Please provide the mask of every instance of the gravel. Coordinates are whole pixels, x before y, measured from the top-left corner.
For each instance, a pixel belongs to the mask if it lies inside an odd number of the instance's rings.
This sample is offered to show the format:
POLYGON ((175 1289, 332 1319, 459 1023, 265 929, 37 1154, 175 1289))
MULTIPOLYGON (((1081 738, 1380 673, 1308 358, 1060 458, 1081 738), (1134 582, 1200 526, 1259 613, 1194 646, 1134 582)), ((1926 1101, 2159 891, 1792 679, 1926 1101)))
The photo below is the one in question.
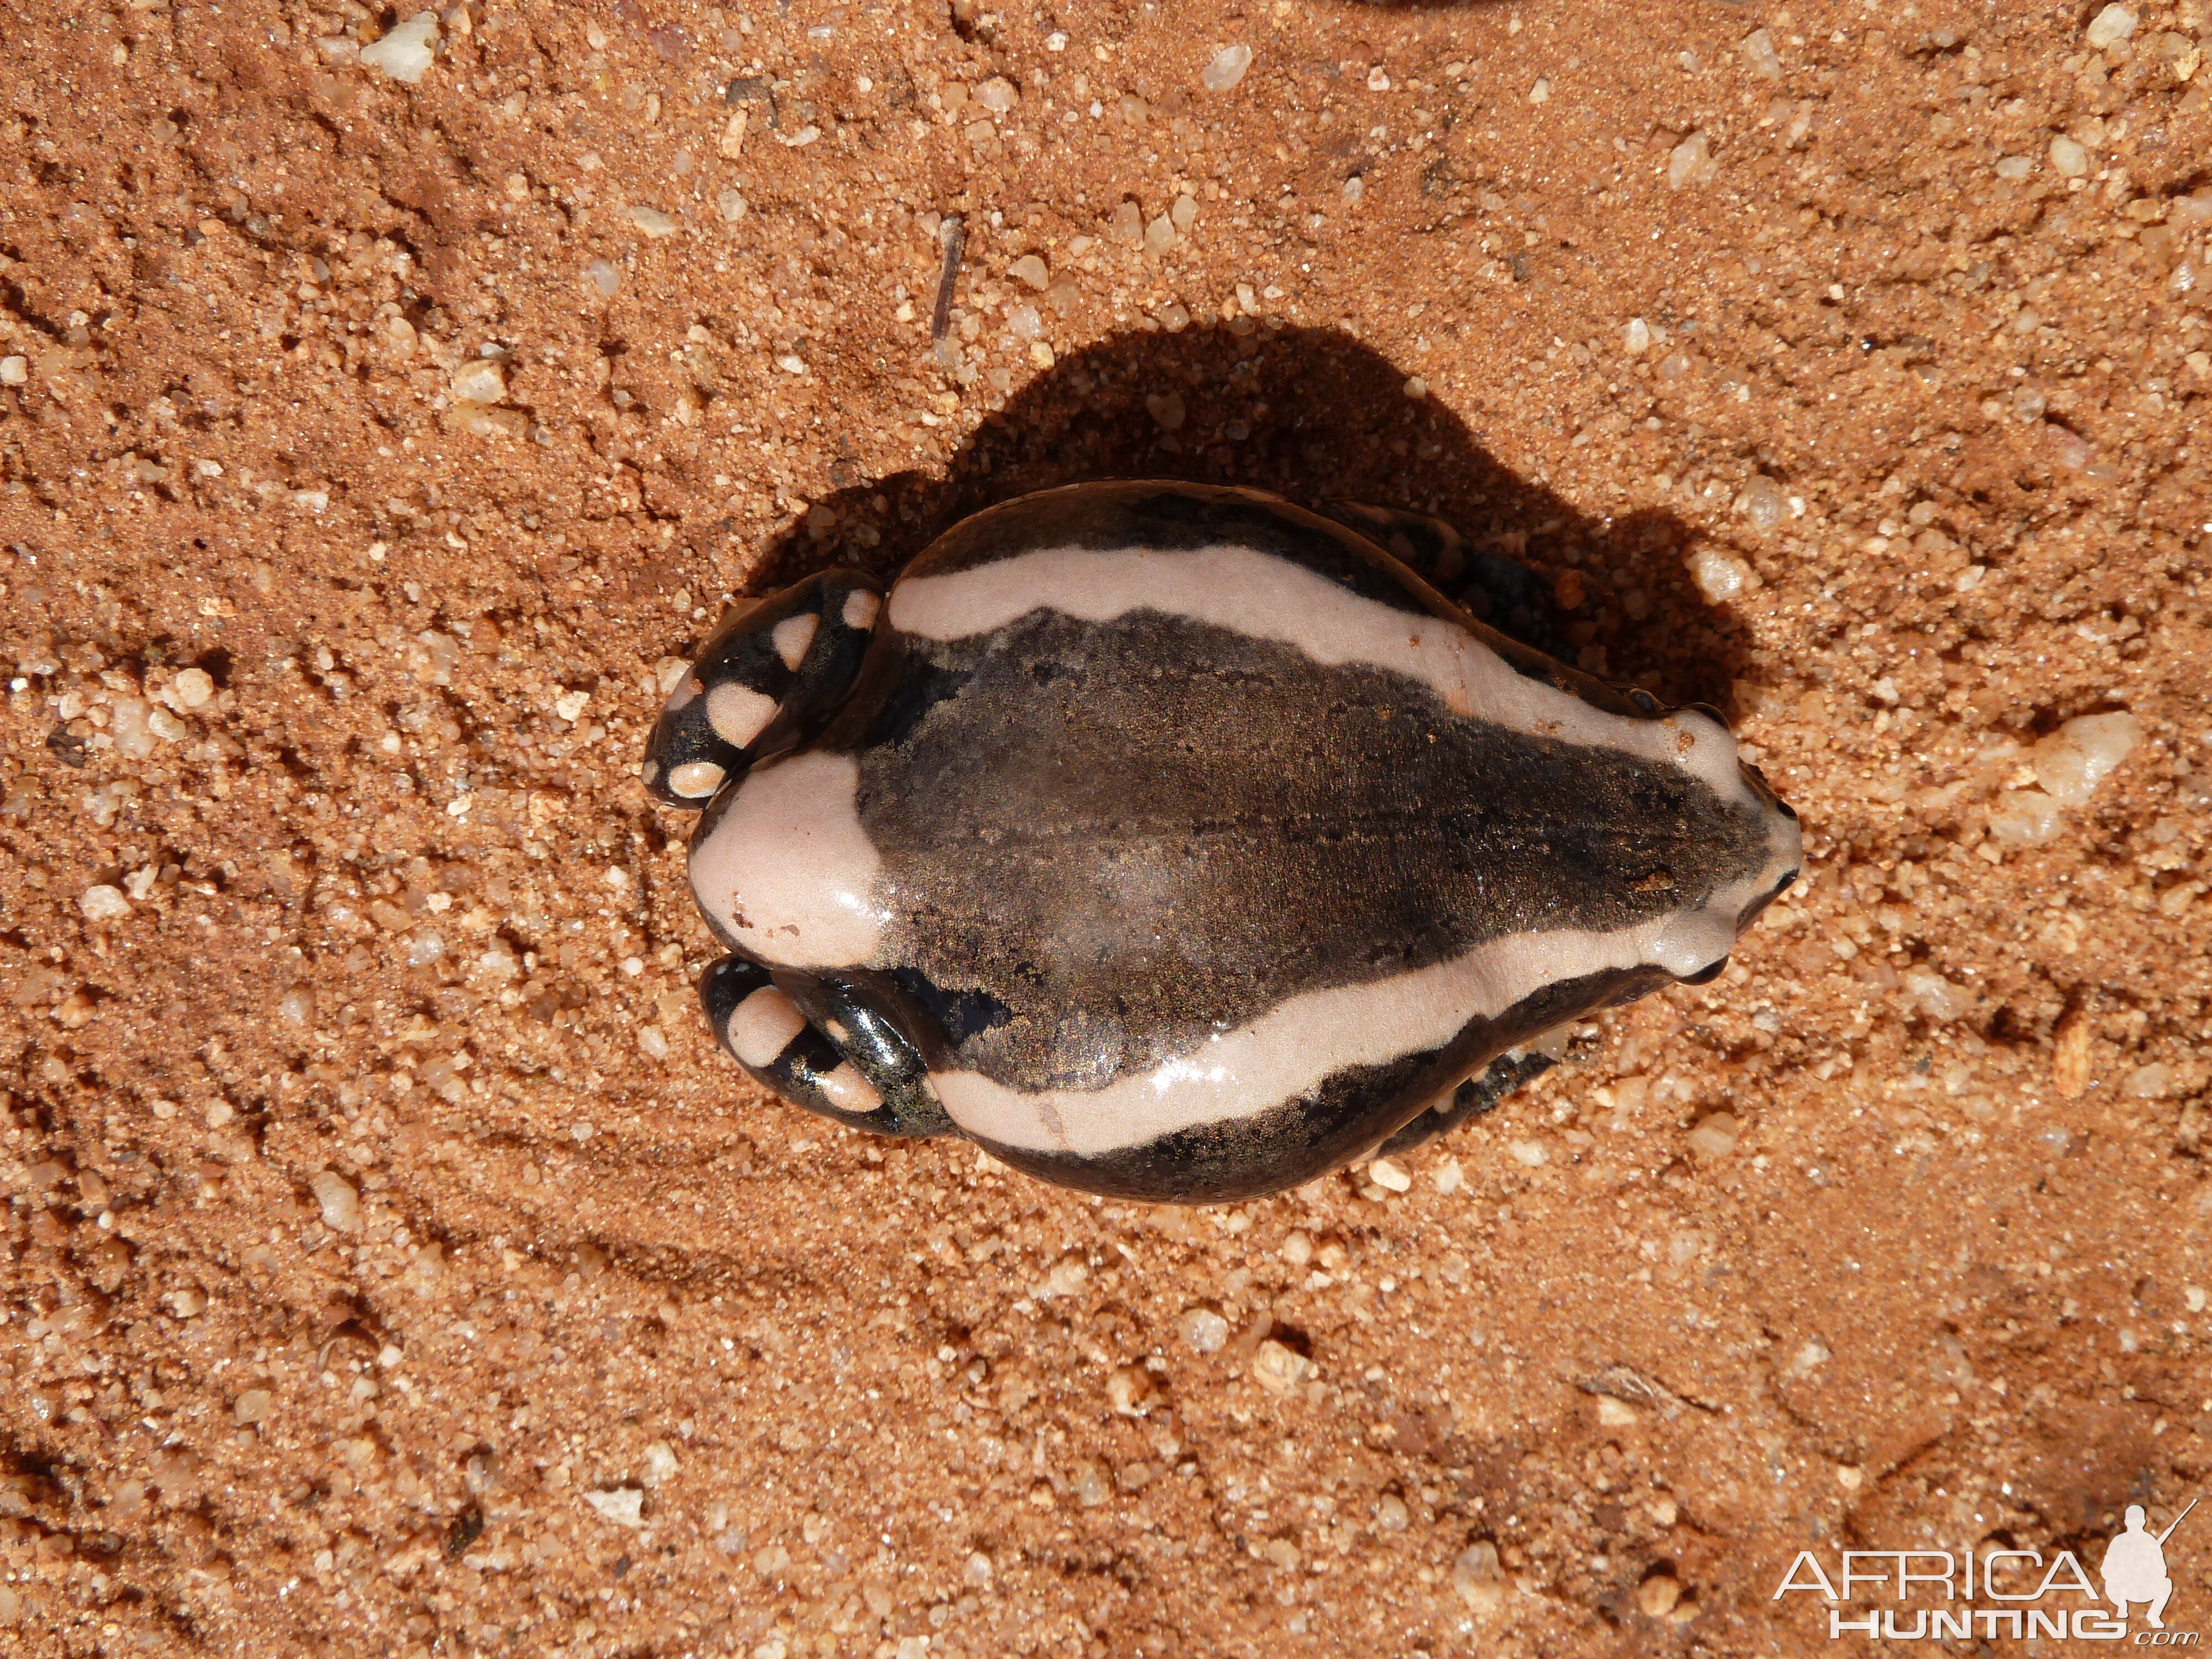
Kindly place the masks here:
POLYGON ((440 38, 437 19, 433 12, 422 11, 404 20, 377 41, 359 50, 358 61, 395 80, 411 85, 419 82, 434 61, 440 38))
POLYGON ((2129 39, 2135 31, 2138 20, 2136 13, 2123 3, 2106 4, 2091 21, 2084 32, 2084 41, 2094 50, 2105 51, 2129 39))
POLYGON ((1218 93, 1231 90, 1241 83, 1249 69, 1254 55, 1250 46, 1238 42, 1221 49, 1206 65, 1200 76, 1201 84, 1206 91, 1218 93))

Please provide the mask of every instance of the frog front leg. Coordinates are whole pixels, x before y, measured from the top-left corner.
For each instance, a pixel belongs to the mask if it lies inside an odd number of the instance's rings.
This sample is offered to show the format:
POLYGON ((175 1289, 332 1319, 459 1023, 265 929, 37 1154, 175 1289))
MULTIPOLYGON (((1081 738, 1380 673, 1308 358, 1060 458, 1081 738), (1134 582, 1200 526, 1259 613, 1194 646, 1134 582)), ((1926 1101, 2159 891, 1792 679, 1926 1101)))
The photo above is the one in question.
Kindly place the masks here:
POLYGON ((1474 547, 1452 524, 1431 515, 1340 500, 1322 501, 1316 510, 1366 537, 1483 623, 1516 641, 1553 657, 1572 658, 1555 624, 1551 585, 1545 578, 1512 559, 1474 547))
POLYGON ((845 976, 772 969, 734 954, 713 963, 699 983, 702 1006, 720 1044, 754 1080, 793 1103, 852 1127, 886 1135, 928 1137, 957 1133, 929 1085, 925 1062, 902 1030, 897 1014, 871 986, 845 976))
POLYGON ((1459 1084, 1450 1096, 1424 1110, 1382 1144, 1376 1155, 1392 1156, 1412 1151, 1475 1116, 1488 1113, 1510 1094, 1555 1065, 1553 1057, 1533 1048, 1512 1050, 1492 1060, 1483 1071, 1459 1084))
POLYGON ((711 637, 668 698, 648 743, 641 777, 647 791, 666 805, 697 810, 762 758, 809 742, 833 716, 857 678, 881 604, 881 594, 866 576, 850 570, 832 568, 734 612, 711 637))

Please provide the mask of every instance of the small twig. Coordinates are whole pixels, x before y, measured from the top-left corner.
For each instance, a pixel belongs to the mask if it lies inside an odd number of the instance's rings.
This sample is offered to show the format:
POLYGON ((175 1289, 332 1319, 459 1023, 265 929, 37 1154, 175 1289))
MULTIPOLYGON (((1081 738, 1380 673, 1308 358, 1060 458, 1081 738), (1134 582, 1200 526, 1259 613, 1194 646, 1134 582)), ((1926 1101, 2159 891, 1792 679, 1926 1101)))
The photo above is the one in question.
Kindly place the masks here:
POLYGON ((945 217, 940 232, 944 246, 944 261, 933 311, 930 334, 933 343, 943 341, 950 330, 951 309, 964 246, 964 221, 955 215, 945 217))

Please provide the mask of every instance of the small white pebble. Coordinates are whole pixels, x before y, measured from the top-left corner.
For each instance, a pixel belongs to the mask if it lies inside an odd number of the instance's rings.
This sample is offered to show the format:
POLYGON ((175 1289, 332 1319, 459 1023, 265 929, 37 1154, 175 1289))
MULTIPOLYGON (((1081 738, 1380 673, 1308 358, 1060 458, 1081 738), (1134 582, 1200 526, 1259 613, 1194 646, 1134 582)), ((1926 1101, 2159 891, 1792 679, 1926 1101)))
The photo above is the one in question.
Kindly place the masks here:
POLYGON ((428 10, 408 17, 373 44, 358 51, 358 61, 408 85, 418 83, 434 60, 440 36, 435 15, 428 10))
POLYGON ((584 268, 585 276, 602 298, 611 299, 618 290, 622 276, 618 269, 606 259, 595 258, 586 263, 584 268))
POLYGON ((1712 1158, 1724 1157, 1732 1152, 1738 1143, 1741 1131, 1738 1121, 1730 1113, 1713 1113, 1702 1120, 1690 1133, 1687 1139, 1691 1149, 1703 1157, 1712 1158))
POLYGON ((1176 1321, 1178 1333, 1185 1345, 1196 1353, 1209 1354, 1219 1352, 1227 1343, 1230 1326, 1221 1314, 1208 1307, 1194 1307, 1185 1310, 1176 1321))
POLYGON ((1419 401, 1425 398, 1430 389, 1425 377, 1414 376, 1406 380, 1402 387, 1403 394, 1410 399, 1419 401))
POLYGON ((1437 1191, 1441 1194, 1447 1195, 1460 1189, 1463 1183, 1464 1172, 1462 1165, 1455 1158, 1446 1158, 1438 1164, 1432 1171, 1431 1179, 1437 1191))
POLYGON ((208 703, 215 695, 215 686, 211 678, 205 671, 195 667, 186 669, 176 676, 170 684, 176 699, 188 709, 198 709, 208 703))
POLYGON ((132 912, 131 904, 120 889, 112 885, 95 884, 85 889, 80 898, 80 908, 88 920, 94 921, 113 921, 129 916, 132 912))
POLYGON ((657 1441, 647 1443, 643 1455, 643 1465, 639 1477, 643 1486, 649 1489, 664 1485, 678 1473, 678 1462, 672 1449, 665 1441, 657 1441))
POLYGON ((1367 1174, 1375 1184, 1394 1193, 1403 1193, 1408 1190, 1413 1183, 1410 1175, 1398 1164, 1386 1158, 1376 1158, 1367 1165, 1367 1174))
POLYGON ((1667 175, 1670 188, 1678 189, 1708 183, 1716 175, 1717 169, 1711 156, 1709 138, 1701 130, 1690 134, 1670 151, 1667 175))
POLYGON ((2065 178, 2080 178, 2087 172, 2090 165, 2088 153, 2083 145, 2069 137, 2060 133, 2051 139, 2049 148, 2049 155, 2054 169, 2065 178))
POLYGON ((1789 516, 1788 499, 1779 485, 1771 478, 1761 474, 1749 479, 1735 501, 1736 510, 1748 519, 1755 529, 1762 532, 1771 530, 1789 516))
POLYGON ((496 359, 479 357, 465 362, 453 369, 449 378, 449 390, 456 402, 488 405, 498 404, 507 395, 502 367, 496 359))
POLYGON ((2124 4, 2113 3, 2104 7, 2091 21, 2085 31, 2084 40, 2093 50, 2104 51, 2131 36, 2137 24, 2136 14, 2124 4))
POLYGON ((27 359, 21 355, 9 355, 0 358, 0 383, 10 386, 21 386, 27 384, 28 379, 27 359))
POLYGON ((1527 1139, 1516 1139, 1508 1142, 1508 1151, 1513 1160, 1525 1167, 1536 1168, 1544 1165, 1548 1160, 1547 1152, 1540 1143, 1527 1139))
POLYGON ((2018 846, 2042 845, 2056 838, 2061 828, 2060 808, 2057 801, 2039 789, 2029 788, 2008 791, 1999 796, 1988 817, 1990 836, 1999 843, 2018 846))
POLYGON ((1747 67, 1763 78, 1778 81, 1783 76, 1783 66, 1770 32, 1764 27, 1748 35, 1741 43, 1740 52, 1747 67))
POLYGON ((1006 114, 1014 108, 1019 94, 1012 83, 1002 76, 994 76, 975 87, 973 95, 975 101, 995 114, 1006 114))
POLYGON ((2086 805, 2101 782, 2144 738, 2141 721, 2130 713, 2118 713, 2079 717, 2063 723, 2059 731, 2037 743, 2032 755, 2036 777, 2044 792, 2063 807, 2086 805))
POLYGON ((1042 290, 1049 283, 1049 271, 1046 263, 1040 256, 1031 253, 1017 259, 1009 266, 1009 275, 1035 289, 1042 290))
POLYGON ((1534 82, 1528 95, 1528 102, 1532 105, 1541 105, 1548 102, 1552 95, 1551 84, 1547 79, 1540 78, 1534 82))
POLYGON ((621 970, 626 976, 635 977, 643 973, 644 963, 641 957, 632 956, 623 959, 620 964, 621 970))
POLYGON ((590 701, 591 694, 588 690, 576 690, 565 692, 555 700, 554 709, 557 715, 563 720, 574 722, 579 719, 590 701))
POLYGON ((1365 82, 1369 90, 1380 93, 1390 90, 1392 83, 1389 76, 1379 64, 1371 68, 1365 82))
POLYGON ((337 1232, 350 1232, 359 1225, 358 1194, 354 1187, 336 1173, 328 1170, 318 1172, 310 1182, 325 1225, 337 1232))
POLYGON ((2009 155, 1999 159, 1994 166, 1994 171, 2000 179, 2014 181, 2027 178, 2033 172, 2033 165, 2032 158, 2022 155, 2009 155))
POLYGON ((665 1036, 658 1027, 647 1026, 641 1030, 638 1036, 638 1047, 648 1058, 657 1060, 665 1060, 670 1052, 669 1045, 665 1036))
POLYGON ((628 210, 628 216, 635 227, 647 238, 658 240, 673 236, 680 228, 680 222, 664 211, 649 205, 632 205, 628 210))
POLYGON ((1698 547, 1687 560, 1692 580, 1708 603, 1719 604, 1734 598, 1748 586, 1753 574, 1747 563, 1711 547, 1698 547))
POLYGON ((644 1524, 641 1510, 645 1492, 640 1488, 619 1487, 615 1489, 586 1491, 582 1495, 586 1504, 605 1520, 622 1527, 637 1529, 644 1524))
POLYGON ((1638 356, 1650 348, 1651 342, 1650 330, 1645 320, 1639 317, 1632 319, 1625 327, 1623 332, 1624 352, 1630 356, 1638 356))
POLYGON ((1312 1360, 1271 1338, 1260 1343, 1249 1369, 1252 1379, 1270 1393, 1283 1397, 1306 1382, 1314 1370, 1312 1360))
POLYGON ((250 1389, 240 1394, 233 1403, 234 1423, 240 1427, 266 1420, 273 1408, 274 1398, 270 1391, 264 1389, 250 1389))
POLYGON ((1225 92, 1237 87, 1245 76, 1253 60, 1253 52, 1249 46, 1238 42, 1221 49, 1208 64, 1201 75, 1201 84, 1208 92, 1225 92))

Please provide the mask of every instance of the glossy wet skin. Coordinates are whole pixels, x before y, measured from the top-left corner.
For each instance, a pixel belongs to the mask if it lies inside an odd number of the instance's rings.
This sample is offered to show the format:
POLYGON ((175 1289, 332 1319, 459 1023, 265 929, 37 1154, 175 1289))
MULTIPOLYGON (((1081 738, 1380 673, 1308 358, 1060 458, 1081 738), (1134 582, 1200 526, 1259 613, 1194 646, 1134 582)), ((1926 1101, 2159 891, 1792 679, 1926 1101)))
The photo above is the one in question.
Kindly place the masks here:
POLYGON ((758 1079, 809 1108, 887 1133, 962 1133, 1048 1180, 1152 1200, 1207 1202, 1291 1186, 1370 1152, 1474 1078, 1507 1087, 1505 1054, 1563 1021, 1717 969, 1739 932, 1796 875, 1797 828, 1708 712, 1664 712, 1491 634, 1352 530, 1254 493, 1140 483, 1082 486, 1012 501, 958 526, 908 568, 878 612, 861 578, 834 571, 768 601, 711 643, 655 731, 646 779, 670 805, 709 803, 691 847, 692 884, 705 917, 732 952, 702 988, 723 1042, 758 1079))

